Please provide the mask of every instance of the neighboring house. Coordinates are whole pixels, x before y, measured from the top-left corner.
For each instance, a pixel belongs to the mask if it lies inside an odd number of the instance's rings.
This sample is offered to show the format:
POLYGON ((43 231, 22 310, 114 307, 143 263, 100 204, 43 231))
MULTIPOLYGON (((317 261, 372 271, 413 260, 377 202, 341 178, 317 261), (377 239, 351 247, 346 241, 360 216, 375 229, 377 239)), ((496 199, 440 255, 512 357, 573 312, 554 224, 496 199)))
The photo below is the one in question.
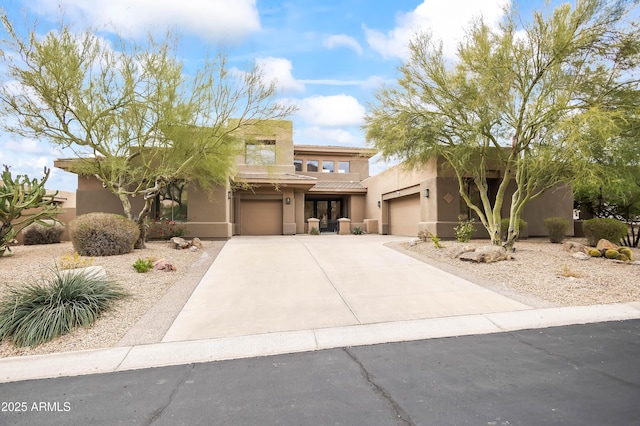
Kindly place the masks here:
MULTIPOLYGON (((342 223, 341 233, 347 233, 356 226, 373 233, 415 236, 423 228, 444 237, 451 237, 459 215, 465 208, 461 206, 455 178, 437 171, 433 165, 418 172, 408 172, 398 166, 369 178, 369 159, 376 153, 373 149, 335 146, 294 145, 291 121, 271 121, 250 133, 244 132, 244 153, 238 157, 228 184, 216 187, 209 193, 192 184, 169 186, 157 197, 155 218, 184 222, 189 236, 205 238, 228 238, 234 235, 289 235, 309 232, 308 219, 317 219, 320 232, 337 232, 340 218, 351 219, 342 223)), ((570 190, 564 188, 531 203, 522 217, 530 222, 529 235, 545 235, 541 220, 550 216, 572 217, 573 203, 570 190)), ((98 211, 123 214, 122 207, 117 198, 102 187, 101 183, 93 176, 78 176, 77 215, 98 211)), ((59 159, 54 164, 57 168, 68 169, 71 159, 59 159)), ((141 201, 139 197, 131 199, 134 209, 139 209, 141 201)))
MULTIPOLYGON (((56 215, 56 219, 65 224, 65 229, 61 237, 62 242, 70 240, 67 224, 76 217, 76 193, 67 191, 51 191, 47 190, 47 195, 54 195, 53 199, 53 203, 60 208, 61 212, 60 214, 56 215)), ((22 244, 24 239, 22 231, 17 233, 16 238, 19 244, 22 244)), ((35 213, 39 209, 28 209, 23 212, 23 214, 35 213)))

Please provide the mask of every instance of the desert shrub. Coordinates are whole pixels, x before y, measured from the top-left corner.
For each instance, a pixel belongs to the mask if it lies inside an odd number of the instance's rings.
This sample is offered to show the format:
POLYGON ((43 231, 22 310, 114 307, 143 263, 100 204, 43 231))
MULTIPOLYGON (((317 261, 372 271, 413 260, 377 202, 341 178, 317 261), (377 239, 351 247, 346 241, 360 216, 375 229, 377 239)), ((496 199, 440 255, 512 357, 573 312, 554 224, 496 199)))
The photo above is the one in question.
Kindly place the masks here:
POLYGON ((175 221, 171 221, 167 220, 163 221, 153 221, 149 223, 147 233, 147 238, 152 239, 157 239, 168 240, 174 237, 184 237, 187 233, 187 229, 185 225, 175 221))
POLYGON ((69 274, 55 269, 53 277, 19 288, 12 288, 0 302, 0 340, 12 339, 16 346, 36 346, 70 332, 77 326, 89 326, 98 318, 100 314, 109 308, 113 302, 126 294, 121 288, 109 281, 106 277, 95 272, 77 271, 69 274))
MULTIPOLYGON (((503 218, 500 223, 500 235, 502 240, 505 242, 508 236, 508 231, 510 218, 503 218)), ((527 221, 526 223, 523 219, 519 219, 518 221, 519 225, 519 234, 523 234, 522 233, 527 226, 527 221)))
POLYGON ((569 221, 561 217, 551 217, 544 219, 543 223, 547 230, 549 235, 548 236, 551 243, 561 243, 564 239, 569 226, 569 221))
POLYGON ((90 266, 93 262, 93 258, 85 258, 81 256, 76 251, 72 254, 68 253, 62 256, 58 264, 59 269, 64 270, 82 268, 90 266))
POLYGON ((152 269, 153 269, 153 260, 149 259, 138 258, 132 265, 135 270, 139 273, 145 273, 152 269))
POLYGON ((61 225, 52 221, 42 221, 46 224, 34 223, 24 228, 22 232, 23 234, 23 241, 25 245, 50 244, 61 242, 61 237, 64 231, 64 227, 61 225))
POLYGON ((615 219, 609 218, 595 218, 583 221, 583 230, 584 234, 587 239, 588 245, 595 246, 600 239, 605 239, 616 244, 620 242, 621 239, 627 235, 628 231, 627 225, 624 223, 615 219))
POLYGON ((310 232, 311 235, 320 235, 320 231, 317 229, 319 228, 313 227, 310 232))
POLYGON ((132 252, 139 235, 139 229, 136 223, 119 215, 103 213, 89 213, 78 217, 69 224, 70 236, 75 249, 81 256, 106 256, 124 254, 132 252))
POLYGON ((462 220, 462 216, 458 216, 459 222, 454 229, 455 236, 457 241, 462 242, 469 242, 471 239, 476 229, 474 223, 474 219, 466 220, 462 220))
POLYGON ((360 226, 356 226, 352 231, 352 234, 357 235, 362 235, 363 233, 363 232, 360 226))

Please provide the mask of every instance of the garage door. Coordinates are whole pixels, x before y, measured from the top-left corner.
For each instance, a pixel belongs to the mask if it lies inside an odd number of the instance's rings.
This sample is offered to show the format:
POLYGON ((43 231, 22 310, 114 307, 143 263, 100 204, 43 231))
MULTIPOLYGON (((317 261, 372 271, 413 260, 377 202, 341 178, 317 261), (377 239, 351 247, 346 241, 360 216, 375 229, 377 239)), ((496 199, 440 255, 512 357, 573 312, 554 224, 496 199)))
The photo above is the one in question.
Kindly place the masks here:
POLYGON ((240 235, 282 235, 283 229, 283 223, 282 200, 241 200, 241 226, 240 235))
POLYGON ((394 235, 411 236, 415 237, 418 233, 418 224, 420 220, 420 201, 419 194, 416 194, 394 199, 389 201, 389 212, 390 234, 394 235))

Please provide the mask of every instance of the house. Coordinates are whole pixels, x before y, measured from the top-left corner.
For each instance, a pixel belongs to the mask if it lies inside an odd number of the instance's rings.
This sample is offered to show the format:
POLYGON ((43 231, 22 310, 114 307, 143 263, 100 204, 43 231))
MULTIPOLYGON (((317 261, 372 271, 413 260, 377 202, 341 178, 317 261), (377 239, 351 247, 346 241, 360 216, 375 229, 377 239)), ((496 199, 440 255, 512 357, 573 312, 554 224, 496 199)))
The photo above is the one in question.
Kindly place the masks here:
MULTIPOLYGON (((370 233, 416 236, 419 230, 427 229, 445 238, 454 236, 453 227, 457 225, 459 214, 470 214, 458 193, 457 180, 436 162, 418 171, 409 171, 397 166, 375 176, 369 176, 369 160, 377 151, 368 148, 303 145, 294 144, 292 122, 281 120, 268 122, 243 133, 244 151, 236 158, 236 165, 227 184, 215 187, 212 192, 206 192, 194 184, 172 184, 163 189, 156 199, 156 218, 184 222, 189 235, 204 238, 229 238, 235 235, 289 235, 307 233, 316 225, 320 232, 348 233, 357 226, 370 233)), ((570 188, 561 188, 530 203, 522 217, 529 222, 529 235, 546 235, 542 220, 550 216, 561 216, 571 220, 573 205, 570 188)), ((119 199, 102 187, 101 183, 93 176, 79 176, 75 210, 78 215, 98 211, 123 214, 119 199)), ((68 170, 71 159, 59 159, 53 164, 57 167, 68 170)), ((131 199, 134 210, 142 206, 139 197, 131 199)))

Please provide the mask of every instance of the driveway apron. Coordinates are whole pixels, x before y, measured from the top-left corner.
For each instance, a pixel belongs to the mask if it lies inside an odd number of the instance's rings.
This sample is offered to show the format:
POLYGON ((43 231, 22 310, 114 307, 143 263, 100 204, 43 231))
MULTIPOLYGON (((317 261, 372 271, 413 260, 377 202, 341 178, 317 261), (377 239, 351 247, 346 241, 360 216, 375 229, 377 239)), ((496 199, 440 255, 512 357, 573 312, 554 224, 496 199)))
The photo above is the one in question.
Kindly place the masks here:
POLYGON ((164 337, 164 342, 260 334, 274 332, 312 329, 452 316, 512 311, 532 308, 412 258, 385 246, 386 242, 403 240, 397 237, 377 235, 323 235, 317 236, 297 235, 293 236, 235 237, 228 241, 164 337))

